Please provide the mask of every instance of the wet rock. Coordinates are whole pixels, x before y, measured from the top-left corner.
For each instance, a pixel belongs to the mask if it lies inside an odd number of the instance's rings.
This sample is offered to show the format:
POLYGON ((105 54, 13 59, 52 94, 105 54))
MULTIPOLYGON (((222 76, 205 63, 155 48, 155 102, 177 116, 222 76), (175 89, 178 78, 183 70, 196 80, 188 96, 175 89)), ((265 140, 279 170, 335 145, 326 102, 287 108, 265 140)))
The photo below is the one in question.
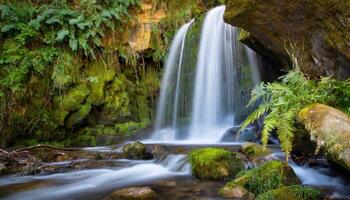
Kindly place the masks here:
POLYGON ((167 147, 162 145, 156 144, 154 145, 152 145, 148 147, 149 150, 153 156, 158 158, 166 155, 170 154, 170 149, 167 147))
POLYGON ((140 142, 133 142, 135 143, 130 143, 123 146, 123 156, 128 159, 152 159, 153 157, 151 153, 149 151, 145 145, 140 142))
POLYGON ((255 143, 246 142, 241 145, 241 150, 243 154, 247 156, 250 160, 255 160, 258 158, 266 156, 272 153, 272 151, 267 147, 265 147, 262 145, 255 143))
POLYGON ((58 152, 56 153, 51 157, 51 161, 56 162, 60 162, 72 160, 74 159, 69 155, 66 153, 62 152, 58 152))
POLYGON ((118 190, 114 192, 108 197, 107 196, 106 200, 151 200, 156 199, 156 194, 153 190, 148 187, 133 187, 129 188, 126 188, 118 190))
POLYGON ((277 189, 266 192, 257 196, 256 200, 279 199, 288 200, 319 200, 321 196, 319 191, 310 187, 306 186, 296 185, 292 185, 294 186, 287 186, 281 187, 277 189))
POLYGON ((318 148, 323 147, 325 148, 327 158, 348 170, 350 170, 350 120, 349 116, 334 108, 321 104, 313 104, 301 110, 298 115, 298 119, 308 132, 310 134, 310 138, 317 144, 318 148))
POLYGON ((223 149, 215 148, 205 148, 201 149, 194 150, 189 153, 189 158, 192 165, 192 171, 195 176, 202 179, 210 179, 215 180, 230 177, 234 177, 237 173, 245 168, 245 162, 242 155, 238 153, 228 151, 223 149))
POLYGON ((6 174, 8 170, 6 166, 2 163, 0 163, 0 176, 6 174))
POLYGON ((252 200, 254 199, 254 195, 244 188, 240 186, 234 186, 236 187, 229 188, 227 187, 223 189, 219 194, 226 198, 230 198, 240 200, 252 200))
POLYGON ((225 191, 231 191, 234 187, 240 186, 255 194, 260 194, 268 191, 274 189, 276 189, 282 186, 286 186, 300 184, 300 181, 291 167, 287 163, 278 161, 271 161, 259 167, 246 171, 244 171, 238 174, 235 180, 227 183, 224 188, 221 189, 220 193, 223 193, 225 191))

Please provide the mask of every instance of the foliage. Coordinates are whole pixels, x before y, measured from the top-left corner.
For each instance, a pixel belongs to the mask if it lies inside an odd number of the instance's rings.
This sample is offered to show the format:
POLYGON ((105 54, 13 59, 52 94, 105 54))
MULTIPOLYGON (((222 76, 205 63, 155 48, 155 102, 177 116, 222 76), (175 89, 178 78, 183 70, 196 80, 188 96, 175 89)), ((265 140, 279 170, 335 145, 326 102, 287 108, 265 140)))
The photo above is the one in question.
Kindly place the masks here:
POLYGON ((241 126, 241 130, 261 117, 267 114, 264 119, 264 127, 262 131, 262 140, 263 144, 267 144, 270 135, 275 129, 280 140, 283 151, 289 156, 289 154, 292 149, 292 142, 295 131, 295 123, 297 114, 299 110, 308 105, 314 103, 321 103, 330 105, 349 113, 350 93, 350 80, 343 81, 330 78, 331 77, 322 78, 319 81, 311 80, 301 72, 297 70, 293 70, 280 78, 280 82, 266 83, 262 83, 259 85, 252 91, 249 106, 259 104, 258 108, 249 116, 241 126))
POLYGON ((101 40, 107 30, 122 26, 132 18, 129 12, 130 8, 137 8, 140 4, 140 0, 91 0, 69 1, 65 0, 49 1, 36 1, 19 0, 15 1, 1 1, 0 6, 0 106, 1 116, 0 131, 2 135, 1 142, 6 144, 6 138, 34 134, 34 132, 40 132, 40 128, 54 127, 53 96, 57 95, 62 96, 68 88, 78 80, 76 74, 80 69, 79 60, 87 61, 97 58, 98 54, 102 58, 104 49, 101 40))
POLYGON ((256 199, 259 200, 273 200, 277 199, 284 200, 316 200, 320 199, 320 191, 316 189, 314 189, 308 186, 297 185, 293 185, 291 186, 286 186, 260 194, 256 199))

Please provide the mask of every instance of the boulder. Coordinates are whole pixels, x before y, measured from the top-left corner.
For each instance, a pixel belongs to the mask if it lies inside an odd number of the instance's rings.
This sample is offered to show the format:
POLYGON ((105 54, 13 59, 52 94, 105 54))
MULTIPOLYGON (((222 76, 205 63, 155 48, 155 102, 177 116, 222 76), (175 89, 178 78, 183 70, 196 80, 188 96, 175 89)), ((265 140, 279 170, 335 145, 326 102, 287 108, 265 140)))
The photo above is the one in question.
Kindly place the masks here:
POLYGON ((153 156, 149 151, 145 145, 140 142, 132 142, 134 143, 130 143, 123 146, 123 156, 128 159, 152 159, 153 157, 153 156))
POLYGON ((227 0, 226 4, 225 21, 235 26, 240 27, 249 33, 241 37, 246 44, 258 52, 266 57, 277 57, 286 67, 288 64, 285 58, 289 58, 289 52, 297 56, 302 71, 311 77, 316 78, 320 76, 332 76, 343 79, 349 78, 350 73, 350 50, 349 46, 350 36, 348 32, 350 28, 350 24, 348 20, 350 5, 350 1, 346 0, 329 1, 319 0, 308 1, 300 0, 278 1, 280 0, 227 0), (291 43, 295 47, 290 47, 291 43), (286 46, 290 52, 286 51, 286 46))
POLYGON ((230 187, 225 187, 220 193, 223 197, 228 198, 243 200, 254 200, 254 194, 251 193, 246 189, 241 186, 234 186, 236 187, 228 188, 230 187))
POLYGON ((250 170, 241 172, 237 176, 235 180, 229 182, 220 190, 220 194, 224 195, 228 191, 232 191, 235 187, 240 186, 257 195, 266 192, 270 190, 276 189, 282 186, 284 186, 300 184, 300 181, 295 173, 291 167, 287 163, 278 161, 271 161, 259 167, 250 170))
POLYGON ((133 187, 129 188, 126 188, 118 190, 114 192, 108 197, 107 196, 106 200, 149 200, 156 199, 156 193, 151 189, 147 187, 133 187))
POLYGON ((266 192, 257 196, 256 200, 279 199, 280 200, 319 200, 321 196, 319 191, 310 187, 306 186, 296 185, 292 185, 294 186, 287 186, 281 187, 277 189, 266 192))
POLYGON ((312 141, 316 142, 319 150, 320 147, 324 147, 328 159, 338 164, 348 170, 350 170, 350 120, 349 116, 338 110, 334 108, 321 104, 313 104, 306 107, 299 112, 298 117, 299 122, 303 125, 310 135, 312 141))
POLYGON ((6 166, 2 163, 0 163, 0 176, 6 174, 8 170, 6 166))
POLYGON ((202 179, 208 179, 215 180, 230 177, 234 177, 239 172, 245 168, 245 163, 243 155, 233 152, 222 149, 216 148, 205 148, 199 149, 194 150, 189 153, 189 157, 192 167, 192 171, 195 176, 202 179))
POLYGON ((258 158, 266 156, 272 153, 272 151, 267 147, 263 147, 265 146, 255 143, 246 142, 241 145, 241 149, 242 153, 248 157, 249 159, 254 160, 258 158))

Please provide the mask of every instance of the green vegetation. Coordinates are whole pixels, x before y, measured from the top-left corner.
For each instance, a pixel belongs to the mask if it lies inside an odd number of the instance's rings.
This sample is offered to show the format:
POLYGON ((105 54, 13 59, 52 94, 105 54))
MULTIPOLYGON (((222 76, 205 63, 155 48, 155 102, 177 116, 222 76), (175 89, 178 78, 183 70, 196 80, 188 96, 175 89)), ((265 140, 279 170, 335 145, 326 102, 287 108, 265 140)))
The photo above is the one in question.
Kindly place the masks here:
POLYGON ((195 175, 200 178, 205 179, 218 179, 222 178, 235 176, 237 173, 245 168, 244 162, 238 153, 231 152, 223 149, 215 148, 205 148, 201 149, 192 150, 189 154, 189 159, 192 165, 192 170, 195 175))
POLYGON ((320 199, 320 191, 307 186, 295 185, 291 185, 293 186, 286 186, 279 188, 275 190, 271 190, 262 194, 261 194, 255 199, 260 200, 277 200, 275 199, 282 200, 316 200, 320 199))
POLYGON ((293 70, 280 78, 280 82, 266 83, 262 83, 259 85, 252 91, 251 98, 249 105, 251 106, 259 104, 258 108, 246 119, 241 128, 243 129, 267 113, 267 114, 264 118, 264 127, 262 133, 262 140, 263 144, 267 144, 270 135, 272 131, 276 130, 283 150, 288 156, 292 149, 293 136, 296 130, 295 125, 297 115, 299 110, 312 103, 323 103, 340 109, 347 113, 350 113, 349 107, 350 99, 350 80, 342 81, 330 78, 329 77, 318 80, 311 80, 304 74, 298 70, 293 70))
POLYGON ((251 192, 255 194, 260 194, 283 186, 290 185, 299 184, 300 182, 298 178, 291 167, 289 167, 287 163, 276 161, 270 161, 260 167, 245 171, 240 172, 236 177, 236 179, 226 184, 225 188, 232 188, 236 186, 241 186, 245 188, 251 192))

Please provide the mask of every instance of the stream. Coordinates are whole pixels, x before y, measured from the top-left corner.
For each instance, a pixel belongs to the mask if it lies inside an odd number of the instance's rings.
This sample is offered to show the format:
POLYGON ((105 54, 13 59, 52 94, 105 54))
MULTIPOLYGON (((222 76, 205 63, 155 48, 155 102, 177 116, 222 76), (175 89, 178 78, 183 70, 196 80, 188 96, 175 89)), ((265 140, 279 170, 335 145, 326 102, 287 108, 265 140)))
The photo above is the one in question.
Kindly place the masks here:
MULTIPOLYGON (((92 200, 103 199, 114 191, 121 188, 136 186, 148 186, 156 192, 159 199, 224 199, 217 195, 218 190, 226 183, 222 181, 205 181, 197 179, 191 175, 191 167, 187 160, 186 154, 189 150, 200 147, 211 146, 217 146, 235 151, 241 147, 237 144, 193 145, 167 144, 166 148, 170 149, 168 154, 164 154, 153 160, 137 160, 115 159, 100 160, 99 162, 105 163, 107 167, 85 170, 73 170, 63 173, 58 173, 29 176, 23 176, 13 175, 0 178, 0 199, 9 200, 28 200, 65 199, 69 200, 84 199, 92 200)), ((304 184, 319 188, 328 197, 332 199, 350 199, 350 181, 343 178, 337 171, 327 167, 317 167, 299 166, 295 163, 291 161, 290 165, 304 184)), ((110 152, 111 153, 120 151, 107 147, 96 147, 83 149, 86 151, 110 152)), ((269 159, 280 159, 284 157, 277 147, 273 147, 274 153, 268 156, 269 159)), ((68 161, 48 164, 63 168, 77 161, 68 161)))

